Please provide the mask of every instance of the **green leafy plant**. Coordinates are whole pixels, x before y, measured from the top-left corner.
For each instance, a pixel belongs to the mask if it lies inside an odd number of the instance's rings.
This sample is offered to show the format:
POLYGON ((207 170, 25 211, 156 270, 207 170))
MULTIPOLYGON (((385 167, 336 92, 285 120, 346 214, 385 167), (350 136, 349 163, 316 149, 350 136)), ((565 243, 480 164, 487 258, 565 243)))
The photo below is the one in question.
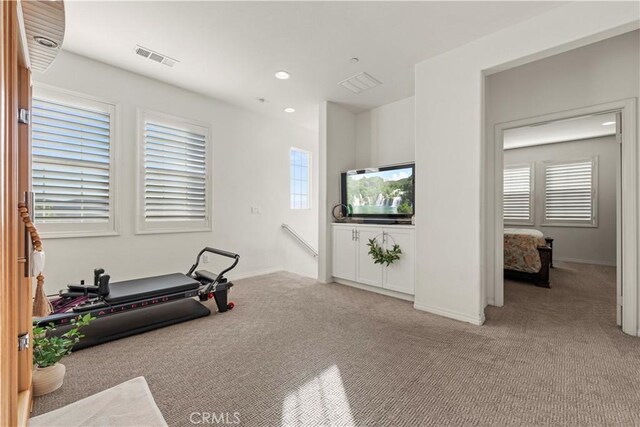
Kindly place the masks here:
POLYGON ((373 238, 368 240, 368 244, 369 250, 368 254, 371 256, 375 264, 386 264, 387 267, 395 261, 400 259, 402 252, 398 244, 394 244, 391 249, 383 249, 377 242, 377 238, 373 238))
POLYGON ((41 368, 52 366, 58 362, 66 355, 70 354, 72 347, 84 337, 80 332, 81 328, 88 325, 91 321, 95 319, 91 314, 86 314, 70 321, 73 327, 68 331, 60 336, 52 336, 51 333, 57 329, 51 323, 45 327, 35 327, 33 330, 34 337, 33 356, 34 364, 41 368))

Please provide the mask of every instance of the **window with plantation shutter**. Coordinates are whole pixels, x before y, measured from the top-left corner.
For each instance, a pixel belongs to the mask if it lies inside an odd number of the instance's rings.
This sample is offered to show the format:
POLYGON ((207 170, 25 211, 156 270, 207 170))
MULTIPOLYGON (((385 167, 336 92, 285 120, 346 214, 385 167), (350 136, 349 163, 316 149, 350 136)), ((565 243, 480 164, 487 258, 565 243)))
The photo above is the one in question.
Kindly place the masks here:
POLYGON ((142 205, 139 232, 162 232, 210 230, 209 209, 211 194, 209 188, 209 161, 208 130, 205 126, 196 125, 180 119, 156 113, 142 112, 141 119, 143 172, 141 189, 142 205))
POLYGON ((503 194, 504 206, 503 211, 505 224, 522 225, 533 225, 533 196, 532 185, 533 181, 532 176, 532 165, 522 165, 518 166, 509 166, 504 169, 504 190, 503 194))
POLYGON ((584 226, 596 226, 596 186, 597 158, 567 162, 545 163, 545 191, 544 198, 545 208, 543 225, 584 226))
POLYGON ((36 86, 33 93, 31 121, 32 125, 32 184, 34 196, 34 217, 43 234, 49 237, 115 234, 114 221, 112 171, 114 105, 70 93, 49 88, 41 88, 36 86))

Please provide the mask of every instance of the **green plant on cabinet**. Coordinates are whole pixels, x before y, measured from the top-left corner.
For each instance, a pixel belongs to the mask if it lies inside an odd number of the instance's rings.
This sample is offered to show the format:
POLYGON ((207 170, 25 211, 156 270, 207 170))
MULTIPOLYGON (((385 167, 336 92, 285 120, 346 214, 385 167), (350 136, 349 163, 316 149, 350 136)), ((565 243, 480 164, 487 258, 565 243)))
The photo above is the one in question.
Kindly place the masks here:
POLYGON ((368 241, 369 252, 368 253, 373 259, 375 264, 386 264, 387 267, 397 260, 399 260, 402 253, 399 244, 394 244, 391 249, 383 249, 377 242, 377 238, 373 238, 368 241))

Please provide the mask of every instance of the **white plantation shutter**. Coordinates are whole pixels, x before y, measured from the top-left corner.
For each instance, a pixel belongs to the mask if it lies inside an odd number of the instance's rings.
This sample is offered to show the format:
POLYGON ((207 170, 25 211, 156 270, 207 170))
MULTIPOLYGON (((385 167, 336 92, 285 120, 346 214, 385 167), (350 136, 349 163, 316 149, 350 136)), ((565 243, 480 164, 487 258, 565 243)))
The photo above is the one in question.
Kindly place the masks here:
POLYGON ((113 219, 112 211, 111 160, 113 105, 67 95, 48 97, 51 91, 35 89, 32 104, 32 175, 35 203, 34 214, 36 222, 44 225, 44 233, 63 230, 55 227, 67 225, 66 230, 73 230, 73 235, 85 231, 107 231, 112 229, 113 219), (85 228, 71 227, 71 225, 84 224, 85 228))
POLYGON ((208 211, 209 195, 208 188, 207 129, 185 124, 181 125, 153 119, 148 116, 143 122, 144 168, 143 205, 144 203, 143 222, 153 227, 153 223, 171 223, 168 227, 187 228, 200 228, 208 224, 208 211))
POLYGON ((571 224, 594 225, 596 220, 595 215, 595 158, 591 160, 549 164, 545 165, 545 224, 571 224))
POLYGON ((504 169, 504 210, 504 219, 505 223, 520 224, 532 224, 533 215, 532 208, 532 168, 530 164, 526 166, 511 166, 504 169))

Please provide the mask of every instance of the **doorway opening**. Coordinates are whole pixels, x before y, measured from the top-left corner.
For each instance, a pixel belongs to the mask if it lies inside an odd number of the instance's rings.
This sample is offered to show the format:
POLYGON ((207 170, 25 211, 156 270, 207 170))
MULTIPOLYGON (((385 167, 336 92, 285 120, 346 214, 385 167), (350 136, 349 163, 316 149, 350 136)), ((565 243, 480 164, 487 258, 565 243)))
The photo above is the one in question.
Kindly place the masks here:
POLYGON ((617 102, 495 125, 494 190, 494 265, 493 269, 494 305, 501 306, 509 302, 508 291, 505 299, 505 276, 508 286, 527 286, 517 282, 528 281, 541 286, 549 286, 555 297, 569 291, 598 292, 616 308, 616 322, 626 334, 637 335, 637 196, 637 145, 635 133, 635 99, 617 102))

